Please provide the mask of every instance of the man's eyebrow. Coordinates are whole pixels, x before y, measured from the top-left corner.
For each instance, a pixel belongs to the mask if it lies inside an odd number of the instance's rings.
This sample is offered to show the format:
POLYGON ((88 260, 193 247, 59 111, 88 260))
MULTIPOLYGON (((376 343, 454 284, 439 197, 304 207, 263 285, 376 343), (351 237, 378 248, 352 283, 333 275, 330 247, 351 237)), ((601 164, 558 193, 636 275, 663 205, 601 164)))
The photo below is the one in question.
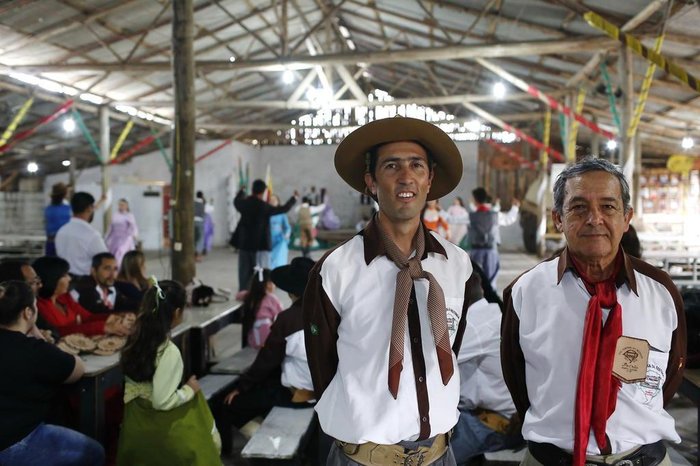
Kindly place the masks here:
POLYGON ((427 163, 429 162, 424 158, 419 156, 414 156, 406 158, 404 158, 396 156, 389 156, 381 161, 380 164, 385 164, 391 162, 397 162, 405 160, 410 161, 421 161, 427 163))
MULTIPOLYGON (((576 196, 571 198, 567 201, 570 203, 576 202, 580 202, 589 203, 588 199, 582 196, 576 196)), ((599 199, 598 200, 598 201, 609 202, 620 202, 619 198, 613 197, 604 197, 599 199)))

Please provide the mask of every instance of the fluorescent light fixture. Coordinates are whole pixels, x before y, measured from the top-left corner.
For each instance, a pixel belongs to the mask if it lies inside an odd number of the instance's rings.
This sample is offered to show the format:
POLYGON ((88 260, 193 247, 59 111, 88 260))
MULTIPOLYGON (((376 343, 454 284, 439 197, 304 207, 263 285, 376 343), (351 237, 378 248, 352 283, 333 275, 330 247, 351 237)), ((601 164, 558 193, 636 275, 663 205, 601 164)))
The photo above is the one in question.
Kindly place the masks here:
POLYGON ((493 85, 492 94, 498 99, 502 99, 506 94, 506 87, 503 83, 499 81, 493 85))
POLYGON ((62 166, 67 167, 69 167, 71 165, 71 161, 69 160, 63 160, 62 162, 62 166))
POLYGON ((29 162, 26 168, 29 173, 35 173, 38 171, 39 167, 37 163, 33 162, 29 162))
POLYGON ((611 151, 615 150, 618 146, 617 142, 616 141, 611 139, 612 140, 608 140, 606 144, 607 149, 611 151))
POLYGON ((294 82, 294 74, 290 69, 289 71, 288 69, 283 72, 282 77, 282 82, 286 85, 288 85, 294 82))
POLYGON ((350 34, 348 29, 345 26, 341 25, 339 26, 339 30, 342 36, 347 39, 350 38, 350 34))
POLYGON ((70 134, 71 133, 75 130, 76 126, 76 124, 73 118, 68 117, 63 120, 63 128, 65 132, 70 134))
POLYGON ((354 43, 351 39, 346 39, 346 43, 351 50, 356 50, 356 47, 354 43))
POLYGON ((681 143, 681 147, 686 150, 690 149, 694 147, 694 139, 689 136, 687 136, 683 138, 681 143))
POLYGON ((81 100, 82 100, 98 105, 102 104, 104 100, 102 97, 91 93, 83 93, 79 96, 81 100))

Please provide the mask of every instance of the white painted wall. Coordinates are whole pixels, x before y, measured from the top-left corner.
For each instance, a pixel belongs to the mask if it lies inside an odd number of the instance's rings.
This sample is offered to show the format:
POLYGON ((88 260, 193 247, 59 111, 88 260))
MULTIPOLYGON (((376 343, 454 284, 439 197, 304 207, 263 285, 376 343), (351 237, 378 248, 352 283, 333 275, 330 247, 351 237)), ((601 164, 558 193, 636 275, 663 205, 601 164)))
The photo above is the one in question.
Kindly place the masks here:
MULTIPOLYGON (((238 177, 238 158, 243 164, 250 163, 250 182, 257 178, 265 179, 266 169, 270 164, 274 190, 284 202, 291 196, 295 189, 300 192, 312 185, 327 188, 331 203, 343 226, 350 228, 361 218, 361 207, 359 203, 359 194, 342 181, 334 169, 333 158, 337 145, 313 146, 278 146, 254 147, 235 142, 195 165, 195 190, 202 190, 208 200, 214 198, 215 245, 225 245, 236 220, 230 218, 232 207, 232 192, 228 185, 232 175, 236 186, 238 177)), ((146 155, 137 157, 119 166, 110 167, 112 183, 112 208, 116 209, 116 198, 125 197, 129 199, 138 223, 145 249, 158 249, 161 243, 160 220, 163 215, 158 203, 162 198, 142 197, 145 190, 160 190, 162 185, 170 183, 170 173, 159 151, 155 151, 146 155)), ((446 209, 458 194, 468 203, 471 198, 471 190, 476 187, 477 173, 477 154, 478 144, 473 142, 457 142, 463 160, 463 177, 457 188, 441 202, 446 209)), ((94 167, 83 171, 77 181, 77 189, 87 191, 99 198, 100 188, 100 168, 94 167)), ((502 228, 503 247, 510 249, 522 247, 519 225, 502 228)), ((199 156, 219 145, 223 141, 199 141, 196 145, 195 155, 199 156)), ((44 186, 47 200, 53 182, 68 181, 67 173, 47 177, 44 186)), ((93 225, 102 230, 102 211, 98 210, 93 225)))

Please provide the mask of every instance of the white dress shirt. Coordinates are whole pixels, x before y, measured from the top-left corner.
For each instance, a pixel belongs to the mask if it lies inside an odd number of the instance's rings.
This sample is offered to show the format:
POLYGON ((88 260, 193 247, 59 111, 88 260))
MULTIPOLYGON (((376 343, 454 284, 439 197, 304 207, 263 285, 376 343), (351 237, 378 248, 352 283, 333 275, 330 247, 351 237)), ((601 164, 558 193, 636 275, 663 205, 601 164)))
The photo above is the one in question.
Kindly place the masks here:
POLYGON ((55 240, 57 255, 62 258, 68 261, 70 268, 70 273, 74 275, 89 275, 93 256, 99 253, 108 252, 107 248, 99 232, 95 229, 86 221, 76 217, 72 217, 70 221, 58 230, 55 240))

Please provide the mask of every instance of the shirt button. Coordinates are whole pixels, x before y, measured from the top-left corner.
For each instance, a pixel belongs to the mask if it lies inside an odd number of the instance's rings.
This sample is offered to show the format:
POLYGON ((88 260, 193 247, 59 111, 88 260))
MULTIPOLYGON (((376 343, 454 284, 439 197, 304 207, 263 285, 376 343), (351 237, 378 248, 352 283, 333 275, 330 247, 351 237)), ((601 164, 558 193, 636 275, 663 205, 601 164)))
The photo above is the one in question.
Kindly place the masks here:
POLYGON ((419 338, 418 337, 414 337, 413 339, 413 343, 416 344, 420 343, 419 342, 419 338))
POLYGON ((427 422, 427 417, 423 417, 422 419, 422 423, 423 421, 424 423, 427 422))
POLYGON ((418 379, 418 382, 423 383, 424 379, 421 375, 418 379))

